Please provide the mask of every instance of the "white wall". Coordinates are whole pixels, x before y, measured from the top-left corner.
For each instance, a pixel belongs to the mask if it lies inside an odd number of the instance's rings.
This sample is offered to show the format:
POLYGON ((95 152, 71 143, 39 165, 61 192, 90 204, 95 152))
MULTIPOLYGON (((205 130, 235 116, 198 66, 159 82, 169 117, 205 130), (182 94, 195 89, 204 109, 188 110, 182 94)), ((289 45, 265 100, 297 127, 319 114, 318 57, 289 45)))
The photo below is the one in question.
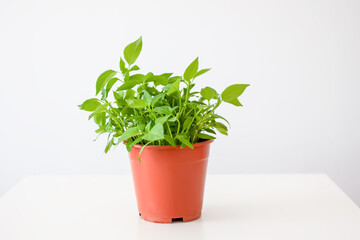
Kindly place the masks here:
POLYGON ((312 173, 325 172, 355 201, 360 204, 360 14, 360 1, 328 0, 269 1, 265 0, 231 1, 224 0, 157 1, 99 1, 7 1, 1 0, 0 7, 0 196, 27 174, 117 174, 130 173, 126 150, 122 147, 107 155, 103 153, 105 138, 93 142, 95 125, 87 120, 87 113, 78 110, 77 104, 94 95, 96 78, 103 71, 110 68, 117 68, 119 57, 125 45, 142 35, 144 43, 143 50, 138 62, 144 71, 181 73, 195 57, 199 56, 201 67, 213 67, 212 71, 198 80, 200 87, 208 85, 220 90, 233 83, 251 83, 242 97, 244 108, 239 109, 226 104, 219 112, 231 120, 232 126, 229 137, 220 136, 212 146, 209 173, 312 173))

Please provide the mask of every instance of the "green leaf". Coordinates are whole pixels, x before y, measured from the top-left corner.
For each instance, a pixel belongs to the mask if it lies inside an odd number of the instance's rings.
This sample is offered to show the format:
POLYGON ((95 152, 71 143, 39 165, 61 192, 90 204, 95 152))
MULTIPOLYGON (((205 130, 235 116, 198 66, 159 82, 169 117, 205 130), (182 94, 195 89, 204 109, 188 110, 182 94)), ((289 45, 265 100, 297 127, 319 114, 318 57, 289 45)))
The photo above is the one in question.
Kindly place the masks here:
POLYGON ((208 128, 204 129, 203 130, 209 133, 215 134, 217 133, 213 130, 208 128))
POLYGON ((180 142, 189 147, 192 149, 194 149, 193 145, 189 142, 188 137, 186 137, 183 135, 180 134, 176 136, 176 139, 180 140, 180 142))
POLYGON ((218 118, 222 119, 223 120, 230 126, 230 124, 228 120, 221 116, 216 114, 211 114, 211 117, 218 118))
POLYGON ((172 83, 168 91, 167 92, 168 96, 169 95, 175 92, 178 92, 179 90, 180 83, 181 79, 177 79, 174 83, 172 83))
POLYGON ((136 65, 135 65, 132 67, 131 68, 129 71, 136 71, 141 69, 136 65))
POLYGON ((118 91, 130 89, 143 82, 141 81, 143 80, 138 79, 136 80, 129 80, 122 84, 116 91, 118 91))
POLYGON ((105 88, 101 89, 101 97, 102 95, 101 100, 106 100, 107 96, 107 92, 105 88))
POLYGON ((155 124, 159 123, 160 124, 164 124, 170 116, 171 115, 167 115, 156 119, 155 122, 155 124))
POLYGON ((187 68, 184 73, 184 79, 188 81, 189 81, 195 77, 198 70, 198 58, 196 58, 187 68))
POLYGON ((139 137, 135 139, 136 140, 129 142, 131 141, 127 142, 126 147, 129 153, 131 151, 132 147, 136 144, 137 144, 142 141, 142 137, 140 135, 139 137))
POLYGON ((110 149, 113 144, 113 136, 109 141, 109 138, 105 149, 105 153, 107 153, 110 149))
POLYGON ((140 130, 139 126, 135 126, 137 127, 132 127, 127 129, 121 136, 118 140, 119 142, 124 141, 137 135, 140 134, 140 130))
POLYGON ((120 60, 119 66, 122 73, 124 74, 128 72, 128 70, 125 66, 125 63, 121 57, 120 60))
POLYGON ((96 84, 96 95, 100 92, 102 88, 104 88, 106 84, 107 84, 109 80, 115 76, 117 72, 113 70, 108 70, 104 72, 98 77, 96 84))
POLYGON ((210 87, 206 87, 200 90, 202 91, 200 93, 203 98, 208 100, 215 99, 216 99, 218 94, 217 94, 216 90, 210 87))
POLYGON ((206 69, 203 69, 199 71, 195 74, 195 77, 197 77, 209 71, 210 70, 212 69, 210 68, 206 69))
POLYGON ((227 102, 236 106, 242 106, 242 105, 237 98, 242 94, 249 85, 250 84, 235 84, 228 87, 222 92, 221 96, 223 101, 227 102))
POLYGON ((124 50, 124 55, 125 59, 129 65, 131 65, 135 62, 139 55, 142 49, 142 36, 135 41, 126 46, 124 50))
POLYGON ((94 121, 99 127, 100 128, 105 125, 106 120, 105 115, 105 114, 103 111, 102 113, 98 113, 94 114, 94 121))
POLYGON ((147 105, 145 101, 141 99, 126 99, 126 101, 129 107, 132 108, 145 108, 147 105))
POLYGON ((224 124, 219 122, 216 122, 211 125, 216 128, 216 130, 222 134, 227 135, 228 135, 227 133, 228 129, 227 128, 224 124))
POLYGON ((168 77, 167 77, 163 75, 157 75, 155 76, 155 80, 154 84, 155 86, 162 85, 164 86, 168 84, 168 77))
POLYGON ((91 111, 95 111, 97 107, 99 107, 101 104, 98 99, 94 98, 90 98, 92 99, 89 99, 85 101, 80 105, 77 106, 81 109, 79 110, 91 111))
POLYGON ((165 96, 165 94, 163 93, 156 95, 152 98, 151 105, 152 106, 154 106, 158 100, 159 100, 165 96))
POLYGON ((170 106, 160 106, 162 107, 157 107, 153 109, 155 111, 161 114, 167 115, 171 115, 173 110, 172 109, 170 106))
POLYGON ((164 135, 165 140, 169 143, 170 143, 171 146, 176 147, 176 145, 174 139, 169 135, 164 135))
POLYGON ((162 139, 164 139, 164 132, 163 125, 159 123, 158 123, 154 125, 154 126, 150 131, 150 132, 143 136, 143 139, 149 141, 154 141, 162 139))
POLYGON ((204 139, 217 139, 215 137, 207 134, 201 133, 199 133, 198 136, 199 138, 204 139))
POLYGON ((110 79, 106 86, 106 92, 108 93, 111 89, 114 84, 118 81, 119 81, 119 78, 115 78, 117 77, 110 79))
POLYGON ((170 77, 168 80, 168 83, 173 83, 177 80, 180 79, 181 82, 182 77, 180 76, 172 76, 174 77, 170 77))
POLYGON ((186 119, 183 124, 183 131, 186 131, 190 126, 192 122, 192 118, 190 117, 186 118, 186 119))
POLYGON ((147 105, 148 106, 152 105, 151 104, 152 98, 150 94, 145 90, 144 91, 143 98, 147 105))

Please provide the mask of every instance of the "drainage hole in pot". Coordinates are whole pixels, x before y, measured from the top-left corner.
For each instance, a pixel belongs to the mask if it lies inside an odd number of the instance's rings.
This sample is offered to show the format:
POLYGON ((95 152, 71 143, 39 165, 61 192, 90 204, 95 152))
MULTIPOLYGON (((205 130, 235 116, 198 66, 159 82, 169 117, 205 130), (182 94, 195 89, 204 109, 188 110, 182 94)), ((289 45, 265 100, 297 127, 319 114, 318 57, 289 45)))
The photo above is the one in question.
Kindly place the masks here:
POLYGON ((183 218, 172 218, 172 222, 183 222, 183 218))

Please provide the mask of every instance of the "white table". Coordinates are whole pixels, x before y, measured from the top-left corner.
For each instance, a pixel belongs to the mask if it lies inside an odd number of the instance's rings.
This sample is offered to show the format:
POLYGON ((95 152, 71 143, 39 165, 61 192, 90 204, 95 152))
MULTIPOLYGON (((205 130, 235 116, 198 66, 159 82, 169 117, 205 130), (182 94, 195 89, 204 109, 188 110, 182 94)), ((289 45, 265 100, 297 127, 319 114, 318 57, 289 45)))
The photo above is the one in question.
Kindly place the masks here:
POLYGON ((159 224, 143 221, 138 215, 131 176, 33 176, 24 179, 0 199, 0 240, 28 239, 61 240, 84 240, 99 239, 103 240, 122 239, 126 240, 133 239, 197 239, 237 239, 245 240, 250 239, 323 240, 340 239, 338 240, 360 239, 360 210, 325 174, 295 174, 291 175, 208 175, 206 185, 203 214, 199 220, 186 223, 159 224))

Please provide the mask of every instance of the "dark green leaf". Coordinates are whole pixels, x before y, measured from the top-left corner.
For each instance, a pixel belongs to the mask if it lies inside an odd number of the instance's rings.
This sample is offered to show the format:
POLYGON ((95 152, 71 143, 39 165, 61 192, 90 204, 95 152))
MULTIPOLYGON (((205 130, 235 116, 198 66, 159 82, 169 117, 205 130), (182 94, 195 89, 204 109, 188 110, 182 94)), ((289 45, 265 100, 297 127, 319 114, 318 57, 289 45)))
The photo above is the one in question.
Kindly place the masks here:
POLYGON ((115 76, 117 72, 113 70, 108 70, 104 72, 98 77, 96 84, 96 95, 100 92, 102 88, 104 88, 106 84, 107 84, 109 80, 115 76))
POLYGON ((139 55, 141 51, 142 47, 142 37, 140 37, 140 38, 126 46, 124 50, 124 55, 125 59, 129 65, 131 65, 135 62, 139 55))

